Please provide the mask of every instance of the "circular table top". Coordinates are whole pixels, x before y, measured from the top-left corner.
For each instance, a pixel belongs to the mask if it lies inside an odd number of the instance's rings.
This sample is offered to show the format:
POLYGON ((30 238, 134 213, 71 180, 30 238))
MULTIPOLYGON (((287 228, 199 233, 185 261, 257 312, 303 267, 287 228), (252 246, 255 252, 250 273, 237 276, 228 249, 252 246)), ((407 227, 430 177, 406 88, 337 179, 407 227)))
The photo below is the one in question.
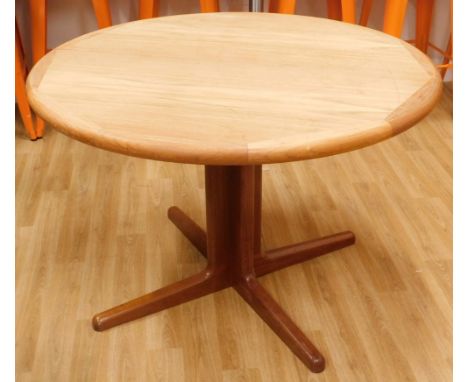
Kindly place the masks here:
POLYGON ((415 48, 400 40, 371 29, 320 18, 262 13, 210 13, 164 17, 123 24, 84 35, 60 46, 44 57, 32 70, 28 79, 28 96, 35 111, 60 131, 78 140, 109 150, 129 155, 175 162, 217 165, 243 165, 281 162, 321 157, 360 148, 393 136, 412 126, 432 109, 441 94, 442 85, 439 74, 429 59, 415 48))

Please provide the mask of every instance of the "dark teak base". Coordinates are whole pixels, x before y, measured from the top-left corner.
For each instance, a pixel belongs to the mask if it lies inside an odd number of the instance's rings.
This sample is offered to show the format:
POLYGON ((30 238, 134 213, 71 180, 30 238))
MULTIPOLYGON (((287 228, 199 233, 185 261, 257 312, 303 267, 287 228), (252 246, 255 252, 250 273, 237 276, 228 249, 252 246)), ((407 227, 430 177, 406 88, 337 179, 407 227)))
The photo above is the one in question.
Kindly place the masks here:
POLYGON ((94 330, 101 331, 215 292, 232 286, 284 342, 299 359, 313 372, 321 372, 325 367, 325 360, 321 354, 281 307, 259 283, 257 277, 347 246, 355 242, 354 234, 349 231, 261 253, 261 166, 205 166, 207 229, 206 233, 177 207, 171 207, 168 212, 169 218, 207 259, 207 267, 200 273, 98 314, 93 319, 94 330))

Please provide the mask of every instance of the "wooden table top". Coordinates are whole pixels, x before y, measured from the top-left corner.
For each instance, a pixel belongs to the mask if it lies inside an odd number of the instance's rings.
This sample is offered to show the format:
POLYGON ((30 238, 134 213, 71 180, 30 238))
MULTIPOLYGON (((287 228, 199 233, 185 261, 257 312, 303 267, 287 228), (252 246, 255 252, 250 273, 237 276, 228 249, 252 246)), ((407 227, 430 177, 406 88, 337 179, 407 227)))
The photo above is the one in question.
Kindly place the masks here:
POLYGON ((320 18, 262 13, 211 13, 164 17, 123 24, 81 36, 53 50, 34 67, 28 78, 28 96, 36 112, 60 131, 78 140, 109 150, 129 155, 174 162, 220 165, 239 165, 272 163, 321 157, 360 148, 393 136, 412 126, 432 109, 441 94, 442 84, 438 72, 427 57, 405 42, 371 29, 320 18))

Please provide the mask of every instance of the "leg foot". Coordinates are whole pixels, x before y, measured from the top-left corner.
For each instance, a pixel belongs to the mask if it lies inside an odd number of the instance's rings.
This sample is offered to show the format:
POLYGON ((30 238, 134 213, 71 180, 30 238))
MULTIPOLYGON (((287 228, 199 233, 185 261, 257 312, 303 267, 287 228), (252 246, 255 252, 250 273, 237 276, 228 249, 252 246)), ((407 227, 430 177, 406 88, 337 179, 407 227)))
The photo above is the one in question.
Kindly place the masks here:
POLYGON ((155 291, 98 314, 94 316, 92 322, 93 328, 97 331, 102 331, 113 327, 180 304, 215 292, 229 286, 227 282, 227 277, 221 272, 217 272, 207 269, 198 274, 155 291))
POLYGON ((328 253, 332 251, 340 249, 355 243, 355 237, 353 233, 349 231, 339 233, 313 240, 291 245, 268 251, 263 256, 255 257, 255 272, 256 276, 261 276, 279 269, 299 263, 328 253))
POLYGON ((234 286, 236 290, 243 298, 270 327, 282 340, 299 359, 313 372, 317 373, 323 371, 325 367, 325 359, 305 335, 297 326, 279 305, 259 283, 254 277, 247 277, 234 286))
POLYGON ((207 240, 205 231, 196 223, 181 210, 177 206, 173 206, 168 209, 168 217, 174 224, 186 237, 198 250, 203 256, 207 257, 207 240))

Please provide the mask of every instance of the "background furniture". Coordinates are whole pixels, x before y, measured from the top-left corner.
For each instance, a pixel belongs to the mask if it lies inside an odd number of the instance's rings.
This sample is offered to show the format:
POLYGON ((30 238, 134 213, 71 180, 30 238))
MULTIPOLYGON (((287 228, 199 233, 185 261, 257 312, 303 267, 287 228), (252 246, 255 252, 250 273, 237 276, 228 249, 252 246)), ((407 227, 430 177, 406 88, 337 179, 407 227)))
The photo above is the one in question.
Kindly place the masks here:
POLYGON ((34 123, 30 107, 26 95, 25 83, 26 73, 26 68, 21 40, 16 22, 15 23, 15 94, 20 114, 25 128, 28 135, 31 140, 36 140, 37 138, 34 126, 34 123))
MULTIPOLYGON (((32 62, 34 66, 47 52, 47 0, 29 0, 31 27, 32 57, 32 62)), ((92 0, 92 2, 99 28, 103 28, 112 25, 111 11, 109 5, 108 0, 92 0)), ((153 0, 140 0, 140 18, 148 18, 157 15, 157 3, 153 0)), ((37 137, 42 137, 45 126, 44 121, 37 116, 35 125, 37 137)), ((22 104, 21 108, 25 109, 22 104)))
MULTIPOLYGON (((38 61, 41 58, 47 53, 47 17, 46 0, 29 0, 30 9, 31 31, 32 55, 32 64, 35 65, 38 61)), ((38 117, 36 119, 36 133, 39 138, 43 136, 45 125, 44 121, 38 117)))
MULTIPOLYGON (((399 37, 401 34, 408 0, 385 0, 385 10, 383 31, 392 35, 399 37)), ((327 0, 328 18, 336 20, 340 20, 351 23, 356 23, 356 0, 327 0)), ((296 0, 274 0, 270 2, 270 12, 287 13, 294 14, 296 6, 296 0)), ((360 23, 362 25, 366 25, 372 8, 373 0, 364 0, 362 4, 360 23)))
POLYGON ((92 0, 92 2, 97 21, 98 27, 99 29, 104 28, 112 25, 112 17, 110 8, 109 3, 107 0, 92 0))
MULTIPOLYGON (((447 69, 452 67, 452 31, 451 33, 444 51, 429 41, 429 38, 432 26, 432 17, 434 6, 434 0, 416 0, 416 26, 415 39, 410 41, 423 52, 427 54, 430 47, 441 55, 443 59, 442 63, 438 66, 441 72, 441 75, 444 79, 447 69)), ((384 32, 397 37, 401 37, 408 5, 408 0, 385 0, 385 7, 383 25, 382 29, 384 32)), ((357 4, 356 0, 327 0, 328 16, 329 18, 351 23, 358 23, 356 13, 357 4)), ((270 3, 270 12, 294 14, 296 6, 296 0, 272 0, 270 3)), ((361 6, 359 24, 367 27, 372 7, 375 3, 373 0, 363 0, 361 6)), ((450 0, 450 8, 452 14, 453 2, 454 1, 450 0)), ((452 30, 452 22, 450 22, 450 32, 452 30)))
POLYGON ((430 41, 430 34, 433 20, 434 0, 417 0, 416 31, 415 39, 414 43, 416 47, 427 54, 429 49, 430 48, 439 53, 443 58, 442 63, 438 66, 441 72, 442 79, 446 76, 447 69, 452 68, 452 44, 453 22, 453 0, 450 0, 450 35, 445 49, 441 49, 430 41))
MULTIPOLYGON (((31 24, 32 57, 32 62, 34 66, 47 52, 47 0, 29 0, 31 24)), ((107 0, 92 0, 99 28, 102 28, 111 25, 111 18, 110 9, 107 0)), ((37 137, 42 137, 44 132, 45 124, 41 118, 37 117, 36 120, 36 129, 37 137)), ((141 0, 142 4, 146 0, 141 0)))
MULTIPOLYGON (((93 5, 99 28, 107 27, 112 25, 112 18, 111 11, 108 0, 92 0, 93 5)), ((158 0, 139 0, 139 19, 144 19, 148 18, 157 17, 159 13, 159 9, 158 7, 159 3, 158 0)))
MULTIPOLYGON (((435 2, 434 0, 416 0, 416 15, 415 19, 416 23, 415 40, 408 40, 427 55, 429 47, 438 52, 443 58, 442 63, 438 65, 443 79, 446 73, 447 69, 452 67, 452 30, 453 28, 452 17, 449 25, 450 33, 446 48, 443 50, 430 42, 430 35, 433 24, 433 13, 435 2)), ((386 4, 384 20, 383 31, 397 37, 401 37, 405 15, 408 4, 408 0, 386 0, 386 4)), ((342 20, 347 22, 356 23, 355 11, 356 5, 356 0, 342 0, 342 20)), ((359 24, 367 26, 373 0, 363 0, 359 24)), ((453 0, 447 1, 449 7, 450 5, 450 13, 453 14, 453 0)))
MULTIPOLYGON (((98 22, 99 28, 107 27, 112 25, 112 20, 110 8, 108 0, 92 0, 94 9, 98 22)), ((159 0, 139 0, 139 19, 145 19, 159 16, 159 0)), ((200 8, 201 12, 215 12, 219 11, 219 5, 217 0, 200 0, 200 8)))
MULTIPOLYGON (((47 53, 47 0, 29 0, 29 6, 31 26, 32 64, 34 64, 47 53)), ((34 121, 30 111, 29 106, 24 103, 25 97, 22 96, 22 90, 21 83, 24 82, 25 70, 16 73, 18 100, 18 106, 29 135, 32 140, 43 136, 45 125, 43 120, 38 117, 34 121)), ((112 18, 111 11, 108 0, 92 0, 92 3, 97 22, 99 28, 104 28, 112 25, 112 18)), ((158 16, 158 0, 139 0, 139 18, 144 19, 158 16)), ((201 0, 200 5, 203 12, 210 12, 219 10, 217 1, 211 0, 201 0)), ((16 53, 18 65, 25 66, 23 49, 20 48, 16 53)), ((19 41, 19 32, 16 27, 16 32, 15 42, 19 41)), ((21 48, 21 42, 17 45, 21 48)))
POLYGON ((429 59, 417 49, 397 39, 372 30, 316 18, 258 13, 214 13, 210 14, 176 16, 123 25, 71 41, 35 66, 28 83, 30 100, 36 110, 59 130, 76 139, 109 150, 135 156, 160 160, 205 165, 207 233, 175 206, 168 211, 169 217, 208 260, 207 268, 195 275, 96 315, 92 322, 95 330, 103 330, 232 286, 311 371, 318 372, 324 369, 324 358, 286 313, 259 283, 256 277, 354 243, 354 236, 350 231, 261 253, 261 164, 317 158, 360 148, 401 133, 423 118, 433 108, 441 93, 441 79, 429 59), (327 45, 320 39, 305 39, 304 35, 327 35, 327 45), (366 61, 366 72, 355 70, 366 61), (84 66, 80 62, 95 63, 84 66))

